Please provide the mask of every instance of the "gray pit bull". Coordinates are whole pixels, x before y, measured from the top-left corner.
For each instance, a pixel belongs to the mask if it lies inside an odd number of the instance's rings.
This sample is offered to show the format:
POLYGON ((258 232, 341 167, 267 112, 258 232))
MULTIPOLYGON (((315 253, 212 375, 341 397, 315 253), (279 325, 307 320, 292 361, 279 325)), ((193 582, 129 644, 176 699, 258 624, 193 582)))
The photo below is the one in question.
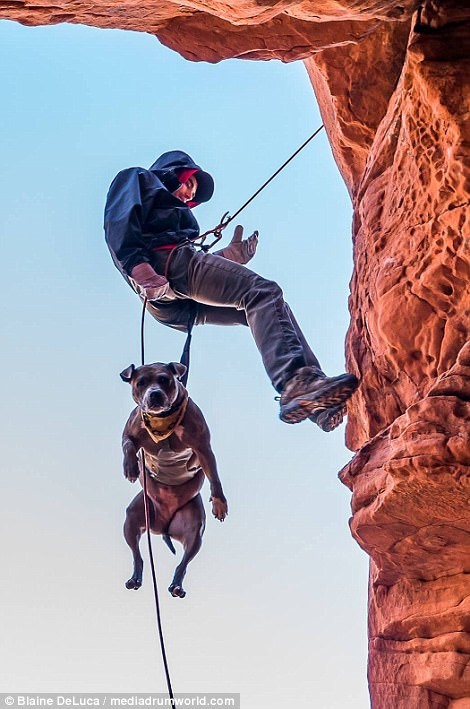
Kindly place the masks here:
MULTIPOLYGON (((172 552, 176 553, 171 540, 175 539, 183 545, 184 554, 168 590, 174 597, 184 597, 186 593, 182 585, 188 564, 200 550, 205 524, 205 513, 200 493, 205 477, 209 480, 213 515, 222 522, 228 514, 227 503, 218 474, 215 457, 211 448, 209 430, 201 411, 190 398, 181 380, 187 369, 183 364, 173 363, 157 363, 136 367, 131 365, 119 375, 132 386, 132 394, 137 406, 130 415, 123 431, 124 475, 131 482, 142 481, 138 458, 139 451, 144 451, 149 503, 150 528, 153 533, 162 535, 172 552)), ((127 508, 124 529, 124 536, 133 553, 134 563, 133 575, 126 583, 127 589, 139 589, 142 583, 143 560, 139 549, 139 541, 145 529, 144 497, 142 490, 127 508)))

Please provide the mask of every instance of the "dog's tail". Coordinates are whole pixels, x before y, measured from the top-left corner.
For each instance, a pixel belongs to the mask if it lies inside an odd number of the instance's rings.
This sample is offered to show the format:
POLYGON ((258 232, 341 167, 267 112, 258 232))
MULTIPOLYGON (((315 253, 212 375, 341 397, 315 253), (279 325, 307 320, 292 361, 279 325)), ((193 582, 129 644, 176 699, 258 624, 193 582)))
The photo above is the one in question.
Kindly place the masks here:
POLYGON ((176 551, 173 544, 171 539, 169 535, 167 534, 163 534, 163 539, 164 541, 167 545, 170 550, 173 554, 176 554, 176 551))

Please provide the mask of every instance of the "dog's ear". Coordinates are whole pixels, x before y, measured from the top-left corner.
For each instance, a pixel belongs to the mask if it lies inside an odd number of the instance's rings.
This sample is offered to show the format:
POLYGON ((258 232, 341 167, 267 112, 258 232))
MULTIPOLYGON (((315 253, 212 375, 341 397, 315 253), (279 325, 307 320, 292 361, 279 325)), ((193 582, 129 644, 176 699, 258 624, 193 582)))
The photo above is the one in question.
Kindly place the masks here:
POLYGON ((121 372, 120 375, 121 379, 126 382, 130 382, 134 374, 135 370, 135 368, 134 364, 131 364, 131 365, 121 372))
POLYGON ((172 362, 167 365, 170 369, 176 376, 178 380, 181 380, 187 370, 186 366, 180 363, 174 362, 172 362))

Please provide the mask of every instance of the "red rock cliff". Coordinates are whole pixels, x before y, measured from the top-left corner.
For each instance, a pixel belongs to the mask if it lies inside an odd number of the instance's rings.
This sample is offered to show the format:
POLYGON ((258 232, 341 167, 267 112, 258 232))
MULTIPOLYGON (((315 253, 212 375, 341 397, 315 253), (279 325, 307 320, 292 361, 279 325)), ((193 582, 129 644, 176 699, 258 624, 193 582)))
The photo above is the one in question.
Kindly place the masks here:
POLYGON ((470 346, 468 339, 470 300, 470 236, 466 209, 468 202, 468 164, 464 163, 469 131, 468 85, 470 32, 465 2, 428 0, 421 7, 407 2, 399 5, 385 0, 280 0, 245 0, 235 3, 224 0, 135 1, 63 0, 57 5, 16 0, 0 0, 0 17, 35 25, 68 22, 146 31, 191 60, 217 61, 230 57, 261 59, 304 60, 316 93, 337 164, 347 184, 354 207, 354 242, 355 268, 351 286, 351 323, 346 344, 349 368, 361 376, 362 385, 350 413, 346 442, 357 454, 339 476, 353 490, 351 532, 371 558, 369 609, 369 681, 373 709, 470 708, 470 529, 469 498, 470 346))

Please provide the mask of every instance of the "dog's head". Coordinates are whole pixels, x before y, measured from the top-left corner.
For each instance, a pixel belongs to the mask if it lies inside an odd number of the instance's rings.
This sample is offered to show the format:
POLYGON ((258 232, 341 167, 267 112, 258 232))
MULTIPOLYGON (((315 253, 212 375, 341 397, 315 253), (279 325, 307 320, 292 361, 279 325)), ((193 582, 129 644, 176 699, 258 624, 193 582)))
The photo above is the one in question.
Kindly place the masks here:
POLYGON ((168 364, 156 363, 136 367, 132 364, 120 373, 122 380, 130 383, 132 387, 132 394, 135 401, 145 413, 157 415, 169 410, 176 402, 183 388, 181 380, 186 371, 186 367, 179 363, 172 362, 168 364))

